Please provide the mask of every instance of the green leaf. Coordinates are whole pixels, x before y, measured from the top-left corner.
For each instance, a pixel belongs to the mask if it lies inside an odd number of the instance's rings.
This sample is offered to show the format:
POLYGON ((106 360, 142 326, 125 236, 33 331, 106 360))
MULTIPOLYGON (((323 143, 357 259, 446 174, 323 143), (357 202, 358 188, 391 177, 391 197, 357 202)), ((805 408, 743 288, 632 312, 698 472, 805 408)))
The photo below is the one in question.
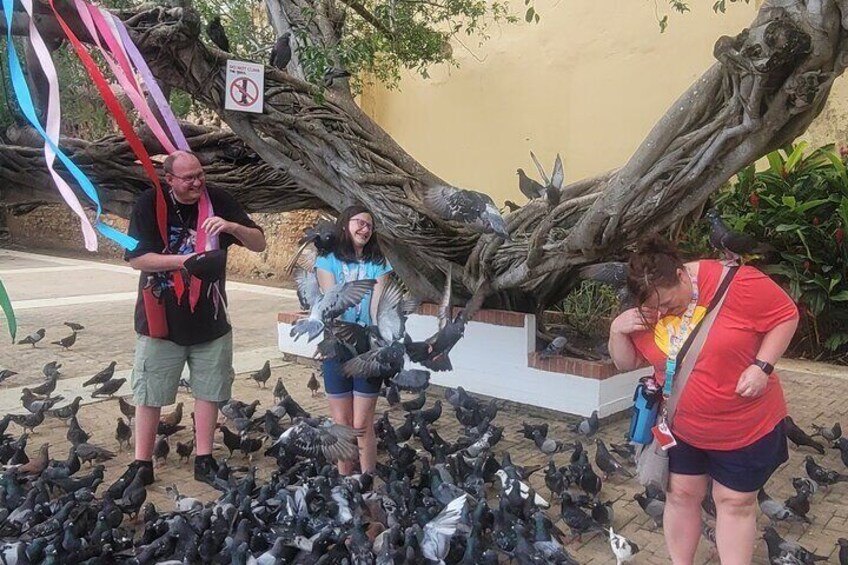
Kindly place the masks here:
POLYGON ((782 233, 796 230, 801 227, 797 224, 780 224, 774 229, 778 233, 782 233))
POLYGON ((766 157, 769 163, 769 170, 773 173, 780 176, 783 170, 784 161, 783 158, 778 151, 774 151, 767 154, 766 157))
POLYGON ((535 13, 534 7, 530 6, 527 10, 525 14, 525 20, 527 23, 531 23, 533 21, 535 13))
POLYGON ((848 302, 848 290, 844 290, 840 292, 830 296, 830 300, 834 302, 848 302))
POLYGON ((820 199, 804 202, 798 206, 794 207, 794 211, 800 214, 829 202, 831 200, 827 199, 820 199))
POLYGON ((835 351, 844 345, 848 344, 848 333, 842 332, 837 333, 833 334, 826 340, 825 339, 824 347, 830 351, 835 351))
POLYGON ((793 196, 782 196, 781 200, 783 204, 791 209, 795 208, 797 203, 796 198, 793 196))
POLYGON ((792 172, 797 164, 799 163, 803 156, 803 153, 808 145, 808 142, 802 140, 793 150, 791 154, 788 157, 785 166, 785 170, 788 172, 792 172))

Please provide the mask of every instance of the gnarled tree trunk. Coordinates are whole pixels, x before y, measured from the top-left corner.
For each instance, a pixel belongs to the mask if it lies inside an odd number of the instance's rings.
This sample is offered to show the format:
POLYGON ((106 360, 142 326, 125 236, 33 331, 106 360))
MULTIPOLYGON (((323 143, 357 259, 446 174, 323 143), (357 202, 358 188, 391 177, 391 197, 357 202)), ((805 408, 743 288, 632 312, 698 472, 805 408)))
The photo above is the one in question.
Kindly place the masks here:
MULTIPOLYGON (((267 67, 264 114, 243 114, 223 110, 226 53, 200 43, 198 15, 188 9, 160 7, 122 16, 157 78, 168 86, 183 89, 218 113, 236 136, 262 159, 241 169, 210 158, 232 182, 227 185, 249 209, 282 210, 296 206, 341 209, 355 201, 363 202, 377 218, 380 236, 394 268, 417 295, 435 300, 450 262, 459 294, 473 297, 474 308, 487 299, 488 304, 529 311, 545 306, 563 295, 578 266, 618 253, 643 233, 673 224, 700 206, 739 169, 800 135, 823 108, 833 82, 843 72, 848 59, 848 0, 784 0, 765 3, 752 25, 734 38, 721 37, 715 47, 717 62, 674 103, 625 166, 615 171, 566 186, 559 204, 552 208, 545 199, 536 199, 505 218, 513 240, 508 242, 439 220, 421 201, 426 188, 446 183, 406 153, 356 105, 345 83, 338 81, 324 92, 292 75, 267 67)), ((90 161, 84 161, 107 198, 122 202, 121 211, 126 211, 127 197, 145 184, 126 146, 108 140, 86 145, 68 140, 67 145, 90 161), (139 180, 128 189, 123 180, 128 177, 139 180)), ((295 22, 304 26, 299 2, 268 0, 278 33, 295 22)), ((329 3, 320 3, 308 29, 313 42, 334 41, 329 3)), ((0 150, 0 168, 12 163, 17 170, 31 170, 39 159, 37 150, 5 147, 0 150)), ((192 146, 203 154, 217 134, 207 131, 192 138, 192 146)), ((14 192, 31 190, 20 174, 6 174, 14 192)), ((40 26, 49 34, 51 23, 46 17, 40 26)))

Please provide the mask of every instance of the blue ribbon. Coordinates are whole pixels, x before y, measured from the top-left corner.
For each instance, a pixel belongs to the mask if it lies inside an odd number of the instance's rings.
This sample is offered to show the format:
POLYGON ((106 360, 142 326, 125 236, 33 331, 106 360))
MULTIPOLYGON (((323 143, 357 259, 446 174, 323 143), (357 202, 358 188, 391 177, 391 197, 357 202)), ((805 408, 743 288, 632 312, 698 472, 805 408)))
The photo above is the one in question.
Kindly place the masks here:
POLYGON ((13 41, 12 26, 14 0, 2 0, 7 30, 7 46, 9 67, 13 89, 18 99, 19 106, 29 122, 55 153, 57 157, 68 170, 86 195, 96 207, 95 227, 104 236, 110 239, 126 250, 134 250, 138 244, 137 240, 101 222, 102 208, 97 192, 91 181, 85 175, 50 139, 38 120, 36 111, 22 69, 13 41))

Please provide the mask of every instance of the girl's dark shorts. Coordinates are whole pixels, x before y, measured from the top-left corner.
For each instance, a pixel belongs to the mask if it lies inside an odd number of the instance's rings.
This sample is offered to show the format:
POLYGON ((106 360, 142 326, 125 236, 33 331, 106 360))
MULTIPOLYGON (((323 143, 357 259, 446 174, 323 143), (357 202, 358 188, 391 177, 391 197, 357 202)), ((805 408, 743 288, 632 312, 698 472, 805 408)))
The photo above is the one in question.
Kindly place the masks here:
POLYGON ((694 447, 678 439, 677 444, 669 450, 669 472, 685 475, 708 475, 714 480, 732 490, 739 492, 754 492, 763 487, 769 478, 778 467, 788 460, 788 449, 784 423, 782 420, 771 432, 746 447, 730 451, 705 450, 694 447))
POLYGON ((348 378, 343 375, 341 369, 341 365, 336 359, 328 359, 323 361, 322 368, 324 380, 324 385, 326 393, 329 398, 346 398, 354 395, 362 397, 373 398, 378 397, 381 387, 381 379, 377 378, 373 379, 368 379, 360 377, 348 378))

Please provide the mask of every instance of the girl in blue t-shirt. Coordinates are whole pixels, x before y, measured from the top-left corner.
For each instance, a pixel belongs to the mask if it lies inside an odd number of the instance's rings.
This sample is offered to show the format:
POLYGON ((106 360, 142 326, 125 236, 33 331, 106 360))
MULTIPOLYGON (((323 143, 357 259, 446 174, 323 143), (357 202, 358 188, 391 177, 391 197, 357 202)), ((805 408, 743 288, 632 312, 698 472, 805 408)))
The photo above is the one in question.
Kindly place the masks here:
MULTIPOLYGON (((337 244, 334 251, 317 259, 315 265, 318 281, 322 292, 326 292, 338 283, 367 279, 377 279, 372 293, 367 294, 360 304, 345 311, 338 319, 368 327, 376 317, 376 308, 391 267, 383 255, 374 234, 374 221, 370 213, 361 204, 347 207, 340 215, 336 225, 337 244)), ((339 362, 333 358, 323 361, 324 386, 328 397, 331 416, 336 423, 364 430, 364 435, 358 439, 360 451, 360 466, 362 472, 374 471, 376 467, 376 439, 373 425, 375 408, 381 385, 379 379, 349 378, 343 376, 339 362)), ((340 461, 338 465, 341 475, 350 475, 355 465, 350 461, 340 461)))

